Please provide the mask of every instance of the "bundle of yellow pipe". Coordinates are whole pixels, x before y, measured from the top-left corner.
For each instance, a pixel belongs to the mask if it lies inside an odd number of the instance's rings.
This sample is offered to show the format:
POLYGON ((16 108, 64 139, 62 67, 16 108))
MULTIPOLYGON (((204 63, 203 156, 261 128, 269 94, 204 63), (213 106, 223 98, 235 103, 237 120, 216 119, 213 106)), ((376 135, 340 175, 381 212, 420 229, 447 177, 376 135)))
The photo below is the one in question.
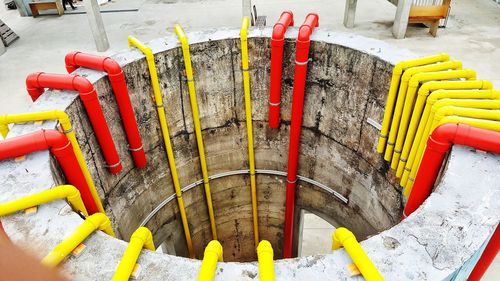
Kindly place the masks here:
POLYGON ((379 281, 384 280, 382 276, 366 254, 352 232, 347 229, 343 227, 340 227, 335 230, 332 236, 332 250, 336 250, 342 247, 344 247, 345 250, 351 258, 356 266, 359 270, 364 278, 368 281, 379 281))
POLYGON ((405 188, 403 195, 409 196, 413 182, 418 170, 428 137, 436 127, 444 122, 466 122, 482 128, 487 127, 496 128, 497 116, 492 110, 498 109, 499 92, 493 90, 491 82, 484 80, 476 80, 475 71, 468 69, 462 70, 462 64, 458 61, 450 61, 449 55, 445 54, 437 55, 400 62, 394 68, 378 143, 377 152, 384 155, 384 159, 390 163, 390 167, 396 171, 396 177, 401 178, 400 185, 405 188), (491 120, 485 123, 477 120, 491 120), (452 108, 439 109, 447 106, 452 106, 452 108))

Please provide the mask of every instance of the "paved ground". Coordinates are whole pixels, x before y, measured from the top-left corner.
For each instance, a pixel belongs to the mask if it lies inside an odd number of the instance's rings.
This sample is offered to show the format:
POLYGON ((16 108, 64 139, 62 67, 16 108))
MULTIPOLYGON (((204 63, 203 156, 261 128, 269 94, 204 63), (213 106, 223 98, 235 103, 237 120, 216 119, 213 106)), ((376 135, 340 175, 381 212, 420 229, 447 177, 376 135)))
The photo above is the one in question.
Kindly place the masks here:
MULTIPOLYGON (((454 0, 449 21, 446 29, 440 29, 436 39, 427 34, 428 29, 415 26, 410 27, 404 40, 393 39, 390 31, 396 8, 386 0, 359 0, 355 29, 347 29, 342 26, 345 0, 253 0, 260 15, 268 16, 268 25, 272 24, 284 9, 293 10, 298 25, 308 12, 319 12, 321 26, 334 30, 354 33, 379 39, 423 55, 427 55, 445 52, 462 61, 465 67, 475 69, 479 79, 489 79, 500 89, 500 75, 498 71, 500 60, 500 5, 491 0, 454 0)), ((65 73, 63 58, 67 52, 77 50, 91 52, 95 52, 95 47, 85 15, 43 16, 35 19, 30 17, 20 18, 17 11, 7 11, 0 6, 0 18, 22 38, 8 48, 7 52, 0 56, 0 102, 0 114, 22 112, 26 110, 30 102, 24 86, 24 80, 27 74, 34 71, 41 71, 65 73)), ((103 10, 137 8, 138 12, 105 13, 103 17, 111 46, 107 54, 127 47, 127 35, 133 35, 143 41, 171 34, 173 23, 181 23, 186 30, 195 30, 223 26, 231 26, 236 27, 240 26, 241 10, 240 1, 228 0, 117 0, 102 7, 103 10)), ((331 227, 316 219, 312 215, 308 215, 305 222, 303 253, 314 252, 330 248, 331 227)), ((500 280, 500 262, 498 258, 485 280, 500 280)))

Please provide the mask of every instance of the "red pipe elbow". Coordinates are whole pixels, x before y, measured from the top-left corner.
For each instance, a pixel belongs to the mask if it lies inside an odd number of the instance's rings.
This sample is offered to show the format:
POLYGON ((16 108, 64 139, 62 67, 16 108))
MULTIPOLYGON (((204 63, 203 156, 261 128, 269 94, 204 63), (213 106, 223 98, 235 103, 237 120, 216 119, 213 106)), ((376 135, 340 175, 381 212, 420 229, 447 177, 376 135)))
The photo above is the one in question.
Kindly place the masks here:
POLYGON ((11 158, 35 152, 49 149, 59 163, 68 182, 76 187, 80 192, 85 205, 90 215, 99 211, 93 198, 77 159, 74 153, 72 145, 64 134, 56 130, 40 130, 24 135, 4 140, 0 142, 0 160, 11 158))
POLYGON ((120 114, 129 145, 129 150, 130 150, 136 167, 143 168, 148 164, 146 158, 134 111, 130 99, 126 83, 125 76, 120 66, 116 61, 109 57, 100 56, 78 52, 70 52, 65 57, 66 70, 70 73, 79 67, 83 67, 107 72, 118 106, 120 114))
POLYGON ((435 129, 429 138, 427 144, 414 184, 403 213, 403 219, 412 213, 425 201, 432 191, 442 165, 445 155, 449 150, 453 144, 466 145, 481 150, 496 153, 500 153, 500 132, 493 131, 477 128, 464 124, 447 123, 442 125, 435 129))
POLYGON ((270 85, 269 108, 269 128, 278 128, 280 120, 281 87, 283 56, 283 50, 285 33, 288 27, 294 25, 293 14, 291 11, 284 11, 281 15, 278 21, 274 26, 271 41, 271 62, 270 85))

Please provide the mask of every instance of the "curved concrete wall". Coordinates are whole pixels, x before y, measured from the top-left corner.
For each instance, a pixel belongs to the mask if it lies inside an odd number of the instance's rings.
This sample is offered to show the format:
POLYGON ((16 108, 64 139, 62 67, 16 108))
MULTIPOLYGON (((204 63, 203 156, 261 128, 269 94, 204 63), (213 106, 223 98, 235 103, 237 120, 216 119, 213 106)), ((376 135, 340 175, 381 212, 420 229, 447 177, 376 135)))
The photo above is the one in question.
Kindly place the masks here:
MULTIPOLYGON (((374 152, 376 130, 365 122, 368 117, 380 121, 392 64, 413 55, 371 39, 318 30, 313 37, 313 60, 310 67, 305 112, 304 125, 299 174, 313 178, 330 186, 349 198, 349 206, 344 206, 330 194, 306 184, 298 187, 297 208, 309 209, 334 223, 341 223, 353 229, 360 238, 390 227, 399 219, 400 203, 399 192, 391 186, 382 163, 374 152), (369 75, 366 79, 351 81, 357 75, 369 75)), ((476 253, 495 226, 500 203, 487 198, 500 189, 495 179, 498 175, 499 157, 486 156, 461 149, 455 149, 441 186, 423 207, 402 223, 365 241, 363 246, 387 280, 439 280, 452 276, 476 253), (480 175, 462 180, 457 175, 470 172, 480 175), (474 196, 464 196, 468 188, 475 188, 474 196), (472 167, 461 164, 462 160, 471 163, 472 167), (487 181, 481 176, 486 173, 490 176, 487 181)), ((126 169, 113 177, 106 172, 91 129, 75 93, 47 92, 33 105, 32 110, 54 108, 65 109, 72 117, 77 134, 110 215, 123 238, 127 239, 145 215, 162 200, 173 193, 156 119, 156 111, 150 97, 151 89, 143 57, 138 51, 128 51, 113 56, 124 68, 138 119, 149 161, 148 168, 142 171, 134 169, 126 150, 126 145, 109 85, 103 74, 83 69, 77 71, 96 85, 126 169)), ((237 30, 219 30, 212 32, 188 34, 193 47, 192 52, 210 173, 246 168, 246 139, 243 116, 237 30), (212 61, 218 61, 217 65, 208 65, 212 61), (226 63, 228 68, 217 68, 226 63)), ((258 168, 285 170, 288 133, 289 107, 293 56, 289 42, 285 55, 289 63, 285 70, 283 124, 279 131, 266 129, 267 99, 268 59, 267 40, 271 29, 251 30, 252 88, 258 168)), ((150 43, 156 55, 167 111, 183 187, 200 178, 189 108, 177 41, 174 36, 150 43)), ((239 176, 216 180, 212 184, 215 210, 226 259, 254 259, 248 185, 247 178, 239 176)), ((7 232, 18 245, 29 238, 29 248, 43 256, 82 221, 62 201, 41 206, 35 216, 12 215, 3 221, 7 232)), ((60 180, 45 151, 27 156, 26 162, 3 161, 0 165, 0 177, 5 184, 1 187, 0 200, 4 201, 48 188, 60 180)), ((65 270, 76 279, 110 279, 126 244, 98 232, 86 240, 88 251, 67 260, 65 270)), ((280 261, 276 263, 277 280, 302 280, 306 279, 337 280, 349 276, 344 267, 350 260, 341 249, 330 255, 280 261)), ((282 178, 258 176, 262 238, 272 240, 276 256, 280 256, 284 182, 282 178)), ((195 278, 200 262, 146 251, 138 260, 143 269, 141 280, 186 280, 195 278)), ((202 188, 195 188, 184 194, 198 257, 210 236, 202 188)), ((176 204, 173 200, 147 225, 154 231, 156 240, 170 239, 179 242, 178 254, 183 254, 183 244, 176 204)), ((222 263, 216 273, 219 280, 254 279, 259 274, 255 263, 222 263)), ((12 136, 33 130, 33 124, 13 127, 12 136)), ((45 122, 41 127, 54 128, 54 122, 45 122)), ((296 37, 296 29, 286 34, 290 38, 296 37)))

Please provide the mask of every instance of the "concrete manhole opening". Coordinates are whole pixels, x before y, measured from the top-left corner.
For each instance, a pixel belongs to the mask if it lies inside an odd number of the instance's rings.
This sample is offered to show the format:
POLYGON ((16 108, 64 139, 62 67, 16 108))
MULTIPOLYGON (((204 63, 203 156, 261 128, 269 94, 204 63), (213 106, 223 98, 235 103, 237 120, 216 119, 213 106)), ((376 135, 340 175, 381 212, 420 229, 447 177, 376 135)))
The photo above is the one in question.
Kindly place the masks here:
MULTIPOLYGON (((353 231, 360 240, 396 225, 401 215, 401 194, 392 184, 385 165, 376 154, 374 141, 379 133, 366 119, 381 119, 385 97, 391 76, 392 64, 384 59, 347 46, 325 42, 331 33, 318 30, 310 48, 305 95, 296 195, 294 238, 294 256, 297 250, 300 210, 312 212, 337 227, 344 226, 353 231)), ((94 83, 124 168, 122 172, 113 175, 108 172, 97 142, 80 101, 76 98, 66 110, 73 121, 77 136, 97 186, 104 196, 105 207, 119 237, 126 239, 142 224, 152 231, 156 245, 163 245, 169 254, 188 256, 187 246, 166 154, 146 60, 137 49, 116 55, 124 71, 148 162, 145 169, 134 168, 113 93, 108 78, 104 76, 94 83)), ((256 256, 253 234, 251 194, 248 167, 247 139, 239 37, 228 31, 229 37, 208 40, 203 33, 190 35, 190 50, 202 132, 218 239, 223 244, 225 261, 254 261, 256 256)), ((285 39, 284 50, 280 127, 275 129, 268 126, 270 55, 270 37, 253 36, 249 38, 249 69, 252 101, 259 231, 260 237, 271 242, 276 258, 282 258, 286 178, 295 55, 295 39, 285 39)), ((168 124, 188 221, 196 257, 201 258, 205 247, 212 237, 189 97, 187 79, 181 50, 174 37, 151 44, 162 49, 154 54, 168 124)), ((89 75, 89 70, 81 69, 80 74, 89 75)))

